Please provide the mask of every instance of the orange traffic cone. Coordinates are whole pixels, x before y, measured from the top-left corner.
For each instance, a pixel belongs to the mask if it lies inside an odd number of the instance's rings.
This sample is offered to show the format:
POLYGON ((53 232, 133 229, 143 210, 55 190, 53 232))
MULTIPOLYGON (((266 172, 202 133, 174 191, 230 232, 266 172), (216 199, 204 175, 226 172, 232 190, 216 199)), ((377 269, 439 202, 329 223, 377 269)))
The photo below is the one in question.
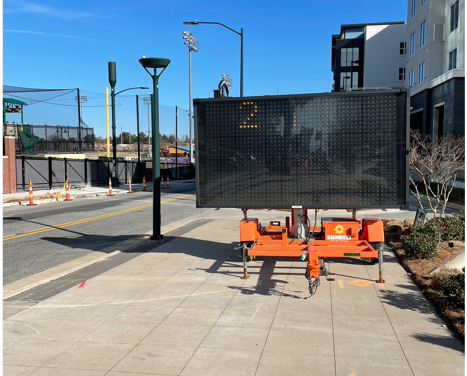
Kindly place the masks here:
POLYGON ((131 182, 131 178, 128 179, 129 185, 129 189, 128 193, 132 193, 131 182))
POLYGON ((68 179, 66 179, 65 186, 66 192, 66 196, 65 201, 71 201, 70 194, 69 195, 69 190, 68 179))
POLYGON ((30 179, 29 182, 29 201, 28 206, 32 206, 36 204, 33 203, 33 197, 32 184, 30 179))
POLYGON ((142 191, 146 191, 145 183, 146 183, 145 177, 143 177, 142 190, 142 191))
POLYGON ((159 188, 164 189, 163 175, 161 175, 160 177, 161 181, 160 179, 161 183, 161 187, 159 188))
POLYGON ((112 192, 112 188, 111 179, 109 176, 109 191, 108 196, 113 196, 112 192))
POLYGON ((167 174, 166 188, 170 188, 169 185, 169 175, 167 174))

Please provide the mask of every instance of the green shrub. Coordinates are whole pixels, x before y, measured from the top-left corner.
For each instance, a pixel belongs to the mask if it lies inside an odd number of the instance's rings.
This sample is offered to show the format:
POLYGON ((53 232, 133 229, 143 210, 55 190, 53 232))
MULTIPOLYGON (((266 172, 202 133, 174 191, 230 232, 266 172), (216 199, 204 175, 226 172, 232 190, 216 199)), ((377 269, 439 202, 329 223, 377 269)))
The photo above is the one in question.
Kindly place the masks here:
POLYGON ((440 281, 440 286, 443 293, 447 298, 450 301, 459 308, 463 308, 465 301, 465 266, 462 271, 455 274, 447 274, 442 277, 440 281))
POLYGON ((419 228, 419 232, 420 231, 428 236, 433 236, 439 241, 464 240, 465 222, 461 220, 458 216, 447 216, 445 217, 440 217, 434 218, 429 221, 419 228))
POLYGON ((436 253, 438 242, 435 237, 431 236, 423 232, 423 227, 413 227, 409 229, 408 235, 401 236, 402 246, 404 252, 407 256, 412 257, 419 259, 428 259, 434 257, 436 253))
POLYGON ((465 223, 465 209, 461 209, 459 213, 454 214, 454 216, 458 218, 458 219, 464 223, 465 223))

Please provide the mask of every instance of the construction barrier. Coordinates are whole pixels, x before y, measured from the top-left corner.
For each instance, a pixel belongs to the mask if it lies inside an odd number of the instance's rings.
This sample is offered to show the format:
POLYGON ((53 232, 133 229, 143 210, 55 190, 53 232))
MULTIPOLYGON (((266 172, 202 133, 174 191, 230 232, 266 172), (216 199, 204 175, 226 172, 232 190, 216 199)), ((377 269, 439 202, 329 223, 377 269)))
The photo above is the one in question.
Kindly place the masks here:
POLYGON ((65 185, 66 193, 66 197, 64 201, 71 201, 69 190, 69 188, 68 179, 66 179, 65 185))
POLYGON ((29 182, 29 201, 28 206, 32 206, 36 204, 33 203, 33 197, 32 184, 30 179, 29 182))
POLYGON ((113 196, 112 191, 112 186, 111 179, 109 176, 109 191, 108 196, 113 196))

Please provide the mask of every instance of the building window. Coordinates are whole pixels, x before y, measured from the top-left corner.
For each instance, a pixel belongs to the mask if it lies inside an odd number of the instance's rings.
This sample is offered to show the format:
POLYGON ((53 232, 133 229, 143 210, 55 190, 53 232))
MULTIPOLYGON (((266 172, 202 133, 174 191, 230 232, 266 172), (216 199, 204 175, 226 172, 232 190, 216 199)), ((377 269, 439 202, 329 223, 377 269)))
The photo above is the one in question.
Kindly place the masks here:
POLYGON ((356 28, 346 28, 344 31, 344 39, 349 39, 364 38, 364 29, 363 27, 360 27, 356 28))
POLYGON ((421 24, 420 29, 420 47, 424 45, 426 40, 426 21, 425 21, 421 24))
POLYGON ((410 88, 414 86, 414 70, 413 70, 409 72, 409 86, 410 88))
POLYGON ((399 81, 405 81, 405 72, 406 72, 405 68, 399 68, 399 81))
POLYGON ((426 0, 421 0, 421 6, 423 6, 426 2, 426 0))
POLYGON ((347 66, 351 66, 352 62, 354 67, 359 65, 358 58, 359 52, 359 48, 357 47, 355 48, 342 48, 341 51, 341 67, 347 66))
POLYGON ((352 72, 352 74, 351 85, 352 89, 357 89, 358 87, 358 72, 352 72))
POLYGON ((457 65, 457 49, 455 49, 450 52, 449 53, 449 68, 448 70, 456 69, 457 65))
POLYGON ((423 62, 423 63, 419 65, 419 83, 420 83, 424 82, 425 76, 425 62, 423 62))
POLYGON ((411 12, 411 18, 413 18, 415 16, 416 12, 416 0, 412 0, 411 5, 412 3, 411 12))
POLYGON ((400 42, 400 55, 405 55, 406 53, 406 42, 400 42))
POLYGON ((415 32, 413 32, 410 37, 410 56, 412 56, 415 52, 415 32))
POLYGON ((459 1, 456 1, 451 7, 450 28, 450 32, 454 31, 458 26, 458 15, 459 1))

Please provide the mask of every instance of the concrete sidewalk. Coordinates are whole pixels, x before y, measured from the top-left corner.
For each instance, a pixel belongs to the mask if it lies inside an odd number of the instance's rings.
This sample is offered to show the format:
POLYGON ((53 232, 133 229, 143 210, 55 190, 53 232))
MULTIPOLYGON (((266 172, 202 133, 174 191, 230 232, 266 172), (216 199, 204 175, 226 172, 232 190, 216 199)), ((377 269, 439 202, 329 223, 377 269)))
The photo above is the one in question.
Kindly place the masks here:
MULTIPOLYGON (((64 188, 55 188, 51 190, 33 190, 34 204, 50 203, 60 201, 64 201, 66 193, 64 188)), ((100 196, 106 196, 109 192, 108 186, 90 187, 81 186, 76 188, 70 188, 70 198, 75 199, 100 196)), ((7 194, 3 194, 3 207, 22 205, 28 205, 28 192, 17 192, 19 193, 7 194)), ((194 179, 187 180, 174 180, 170 181, 170 188, 182 187, 187 185, 194 186, 194 179)), ((125 194, 129 192, 129 186, 120 184, 118 188, 112 187, 112 194, 114 195, 125 194)), ((132 182, 132 192, 142 192, 142 183, 134 184, 132 182)), ((152 191, 152 182, 145 185, 147 191, 152 191)), ((163 188, 165 189, 163 191, 170 193, 170 189, 163 188)), ((167 185, 164 181, 164 187, 167 185)))
MULTIPOLYGON (((307 284, 304 274, 306 264, 294 259, 261 258, 249 263, 250 279, 242 280, 242 261, 231 245, 238 242, 238 221, 242 216, 239 210, 209 210, 164 229, 165 240, 162 244, 144 243, 134 252, 120 253, 132 258, 90 278, 82 280, 59 294, 43 299, 35 299, 31 292, 29 300, 18 301, 21 295, 4 300, 4 311, 11 315, 4 320, 4 375, 104 375, 113 376, 136 375, 351 375, 464 375, 464 346, 448 330, 389 250, 385 251, 384 284, 377 284, 378 267, 362 260, 336 259, 325 263, 332 281, 321 277, 321 284, 315 295, 308 299, 307 284)), ((250 210, 248 215, 264 221, 283 219, 285 212, 250 210)), ((400 211, 383 214, 396 218, 414 216, 400 211)), ((372 211, 374 217, 380 217, 381 211, 372 211)), ((361 212, 360 216, 371 216, 371 212, 361 212)), ((334 216, 334 212, 325 212, 324 216, 334 216)))

